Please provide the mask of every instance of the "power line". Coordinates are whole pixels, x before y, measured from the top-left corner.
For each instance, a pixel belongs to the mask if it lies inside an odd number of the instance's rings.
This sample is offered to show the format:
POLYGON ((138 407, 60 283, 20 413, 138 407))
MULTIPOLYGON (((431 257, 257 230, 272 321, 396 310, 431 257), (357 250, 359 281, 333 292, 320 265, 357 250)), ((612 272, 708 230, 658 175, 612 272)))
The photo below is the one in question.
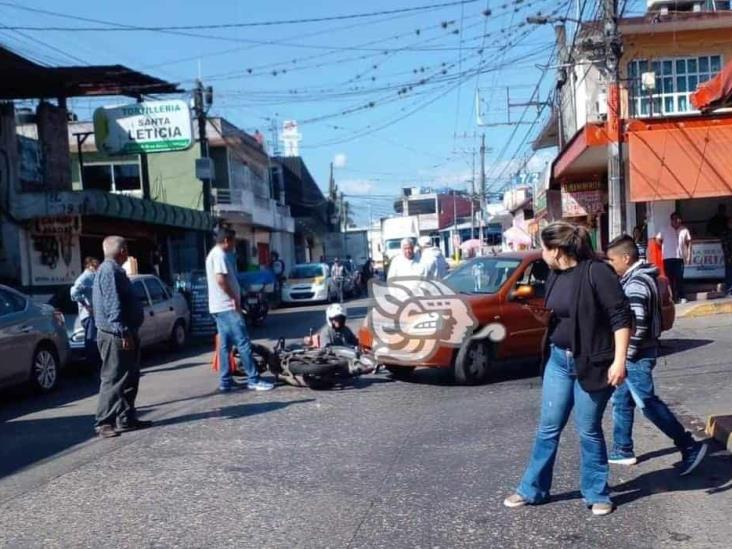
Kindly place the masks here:
POLYGON ((440 8, 444 8, 475 3, 480 0, 460 0, 450 2, 367 12, 320 17, 280 20, 250 22, 186 25, 154 26, 146 26, 128 25, 120 26, 116 23, 63 14, 35 8, 26 7, 0 1, 1 5, 36 13, 58 16, 64 16, 72 19, 117 26, 110 27, 13 26, 9 30, 44 31, 102 32, 117 31, 144 31, 159 32, 193 30, 213 30, 275 26, 297 24, 303 24, 366 18, 387 15, 391 15, 440 8))

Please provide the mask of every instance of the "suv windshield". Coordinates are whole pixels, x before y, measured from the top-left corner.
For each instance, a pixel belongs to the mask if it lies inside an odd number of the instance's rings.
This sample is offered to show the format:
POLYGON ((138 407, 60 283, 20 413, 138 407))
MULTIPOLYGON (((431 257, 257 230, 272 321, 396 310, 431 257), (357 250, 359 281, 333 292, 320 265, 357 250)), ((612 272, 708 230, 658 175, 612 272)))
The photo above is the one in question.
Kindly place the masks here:
POLYGON ((452 272, 445 278, 445 282, 456 292, 464 294, 492 294, 497 292, 501 287, 512 275, 520 265, 520 260, 491 257, 489 258, 476 258, 465 263, 452 272))
POLYGON ((323 276, 322 266, 318 265, 303 265, 301 266, 296 266, 291 270, 290 278, 295 279, 302 279, 313 278, 323 276))

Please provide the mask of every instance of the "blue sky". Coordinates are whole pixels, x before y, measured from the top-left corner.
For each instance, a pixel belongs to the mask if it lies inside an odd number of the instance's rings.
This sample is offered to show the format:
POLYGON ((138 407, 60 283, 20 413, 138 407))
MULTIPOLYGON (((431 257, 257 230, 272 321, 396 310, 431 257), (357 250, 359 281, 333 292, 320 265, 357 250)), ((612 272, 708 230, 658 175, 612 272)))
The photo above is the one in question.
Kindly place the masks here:
MULTIPOLYGON (((123 64, 178 83, 188 90, 197 76, 215 88, 212 115, 221 115, 250 132, 258 129, 269 137, 271 121, 298 120, 302 135, 301 154, 323 189, 327 184, 329 163, 336 159, 336 180, 357 212, 359 221, 389 213, 392 196, 406 185, 445 185, 465 189, 472 172, 472 153, 483 130, 491 150, 487 158, 488 185, 501 187, 526 157, 530 141, 545 120, 548 109, 539 113, 535 107, 511 107, 511 120, 522 120, 523 125, 479 128, 476 124, 475 93, 479 94, 484 122, 495 123, 507 121, 506 86, 512 103, 546 99, 554 81, 554 70, 541 68, 549 64, 554 40, 552 26, 534 27, 525 24, 525 16, 540 13, 575 14, 577 0, 480 0, 448 7, 427 9, 406 13, 336 21, 226 29, 186 31, 200 36, 142 31, 137 32, 0 30, 0 42, 50 64, 123 64)), ((127 25, 150 26, 218 24, 323 17, 438 4, 440 0, 372 0, 368 2, 270 0, 266 2, 224 0, 141 1, 26 0, 0 3, 0 16, 5 27, 24 26, 100 27, 104 25, 20 10, 11 4, 127 25)), ((97 104, 84 98, 71 105, 81 114, 97 104)), ((538 169, 549 159, 546 153, 529 162, 531 169, 538 169)), ((588 1, 584 17, 594 12, 597 1, 588 1)))

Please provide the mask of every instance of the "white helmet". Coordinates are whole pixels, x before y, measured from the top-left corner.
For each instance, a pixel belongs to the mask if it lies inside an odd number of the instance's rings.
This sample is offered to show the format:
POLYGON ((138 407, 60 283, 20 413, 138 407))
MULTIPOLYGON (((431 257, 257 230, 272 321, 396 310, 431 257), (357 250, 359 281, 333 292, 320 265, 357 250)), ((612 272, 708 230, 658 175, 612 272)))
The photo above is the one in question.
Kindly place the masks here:
POLYGON ((346 318, 347 314, 346 310, 341 304, 335 303, 328 306, 326 310, 326 319, 328 323, 330 320, 339 316, 346 318))

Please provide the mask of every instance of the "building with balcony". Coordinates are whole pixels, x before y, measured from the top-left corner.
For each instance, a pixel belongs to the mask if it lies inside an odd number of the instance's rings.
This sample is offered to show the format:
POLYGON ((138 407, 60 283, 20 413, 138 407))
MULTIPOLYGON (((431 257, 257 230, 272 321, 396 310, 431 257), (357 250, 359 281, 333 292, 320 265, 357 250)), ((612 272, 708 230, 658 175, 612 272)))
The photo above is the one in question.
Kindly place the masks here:
POLYGON ((333 203, 325 197, 320 187, 310 173, 303 159, 297 155, 289 157, 275 157, 272 168, 273 180, 277 182, 284 195, 284 202, 289 208, 294 219, 295 261, 299 263, 318 261, 320 257, 325 255, 325 235, 331 232, 337 232, 339 223, 333 203))
POLYGON ((609 237, 608 212, 611 202, 608 191, 608 146, 618 142, 623 160, 625 203, 613 196, 611 204, 624 210, 626 223, 622 230, 631 233, 637 227, 644 238, 653 237, 675 211, 680 211, 696 240, 709 238, 708 222, 722 203, 732 212, 732 168, 726 152, 732 139, 732 115, 724 111, 700 112, 691 101, 698 86, 715 77, 732 58, 732 13, 727 2, 685 1, 674 2, 652 1, 645 15, 619 19, 619 31, 622 38, 621 81, 618 94, 607 88, 606 68, 597 60, 605 57, 600 50, 603 39, 602 22, 593 21, 583 24, 571 50, 561 26, 557 31, 560 65, 553 114, 535 144, 535 148, 558 146, 558 153, 552 164, 548 191, 561 195, 561 216, 586 224, 595 229, 598 245, 603 248, 609 237))
MULTIPOLYGON (((237 257, 240 270, 258 269, 269 264, 271 251, 277 251, 287 263, 294 258, 293 232, 294 222, 287 207, 281 202, 282 193, 270 178, 270 159, 263 147, 255 138, 221 118, 210 118, 207 123, 207 134, 214 171, 212 182, 212 214, 223 224, 235 230, 237 234, 237 257)), ((69 140, 71 148, 73 187, 79 190, 95 190, 131 197, 142 197, 146 176, 151 200, 157 202, 199 211, 203 211, 203 186, 195 172, 195 160, 200 157, 200 147, 195 145, 188 150, 149 154, 144 158, 140 155, 109 156, 97 150, 91 122, 69 123, 69 140)), ((185 272, 203 265, 200 257, 192 268, 189 260, 174 263, 175 272, 185 272)), ((195 243, 187 242, 177 249, 190 248, 195 243)), ((193 131, 197 136, 197 128, 194 120, 193 131)))

